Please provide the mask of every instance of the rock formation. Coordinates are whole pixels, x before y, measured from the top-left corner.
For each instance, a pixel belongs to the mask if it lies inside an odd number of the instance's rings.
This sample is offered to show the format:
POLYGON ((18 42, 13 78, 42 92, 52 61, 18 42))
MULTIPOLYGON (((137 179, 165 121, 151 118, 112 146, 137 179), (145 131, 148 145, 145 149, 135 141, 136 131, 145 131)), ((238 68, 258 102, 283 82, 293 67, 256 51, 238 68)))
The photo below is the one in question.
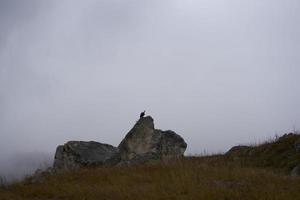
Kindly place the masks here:
POLYGON ((83 166, 104 165, 113 165, 119 162, 119 155, 118 148, 111 146, 113 145, 104 144, 92 141, 88 142, 78 141, 70 141, 63 145, 58 146, 56 150, 55 158, 53 167, 56 169, 75 169, 83 166))
POLYGON ((291 171, 290 174, 292 177, 298 177, 300 174, 300 165, 295 166, 291 171))
POLYGON ((293 133, 288 133, 274 140, 260 145, 252 146, 235 146, 230 149, 225 155, 234 159, 235 160, 241 159, 242 160, 247 160, 253 162, 256 166, 263 167, 268 167, 279 168, 283 169, 288 172, 292 176, 300 176, 300 135, 293 133))
POLYGON ((54 169, 75 169, 83 166, 100 165, 134 164, 147 162, 157 160, 176 158, 183 156, 187 146, 183 138, 172 131, 162 131, 154 128, 153 118, 149 116, 140 118, 134 126, 128 133, 117 148, 111 145, 95 142, 71 141, 57 147, 55 156, 54 165, 53 164, 54 169))
POLYGON ((250 154, 250 152, 252 148, 249 146, 241 145, 237 145, 239 146, 235 146, 231 148, 227 153, 226 151, 226 155, 231 156, 237 157, 238 156, 248 156, 246 155, 250 154))
POLYGON ((187 146, 183 138, 178 135, 172 131, 162 131, 154 128, 153 118, 149 116, 141 118, 129 132, 122 141, 118 147, 120 151, 120 155, 122 162, 129 163, 129 164, 140 163, 146 162, 150 160, 157 160, 164 159, 177 158, 183 156, 187 146))
POLYGON ((298 140, 294 143, 294 146, 297 153, 300 153, 300 139, 298 140))

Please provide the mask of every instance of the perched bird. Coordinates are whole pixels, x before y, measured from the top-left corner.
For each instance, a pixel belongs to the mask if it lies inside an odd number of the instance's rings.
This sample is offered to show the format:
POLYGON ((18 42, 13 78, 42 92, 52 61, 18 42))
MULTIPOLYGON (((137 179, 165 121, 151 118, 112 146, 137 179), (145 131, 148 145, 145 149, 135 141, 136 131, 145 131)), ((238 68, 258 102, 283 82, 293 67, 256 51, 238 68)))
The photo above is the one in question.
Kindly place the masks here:
POLYGON ((145 112, 144 110, 141 114, 140 112, 140 118, 143 118, 145 116, 145 112))

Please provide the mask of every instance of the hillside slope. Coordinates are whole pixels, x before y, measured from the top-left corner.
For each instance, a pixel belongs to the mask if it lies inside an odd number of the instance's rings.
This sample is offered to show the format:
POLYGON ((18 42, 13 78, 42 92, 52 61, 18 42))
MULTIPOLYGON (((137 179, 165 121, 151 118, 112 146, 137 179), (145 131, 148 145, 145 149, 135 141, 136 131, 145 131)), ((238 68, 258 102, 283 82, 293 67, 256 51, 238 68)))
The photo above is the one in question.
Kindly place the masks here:
POLYGON ((238 162, 242 165, 247 166, 253 166, 258 167, 271 168, 279 170, 284 170, 287 174, 296 167, 300 165, 300 135, 293 133, 289 133, 270 141, 264 143, 259 145, 245 146, 238 146, 234 147, 227 152, 226 155, 229 159, 233 159, 233 161, 238 162))
POLYGON ((38 180, 33 177, 27 179, 22 182, 16 183, 5 188, 0 188, 0 199, 22 199, 26 200, 37 199, 72 199, 76 200, 89 199, 93 200, 100 199, 129 199, 127 200, 183 199, 242 200, 265 199, 276 200, 300 200, 300 178, 287 175, 286 169, 298 162, 298 153, 293 150, 295 141, 299 139, 299 135, 286 135, 273 142, 269 142, 261 145, 249 147, 234 148, 225 155, 219 155, 199 157, 189 157, 165 163, 159 162, 148 164, 132 166, 85 168, 74 171, 67 171, 56 174, 45 174, 38 180))

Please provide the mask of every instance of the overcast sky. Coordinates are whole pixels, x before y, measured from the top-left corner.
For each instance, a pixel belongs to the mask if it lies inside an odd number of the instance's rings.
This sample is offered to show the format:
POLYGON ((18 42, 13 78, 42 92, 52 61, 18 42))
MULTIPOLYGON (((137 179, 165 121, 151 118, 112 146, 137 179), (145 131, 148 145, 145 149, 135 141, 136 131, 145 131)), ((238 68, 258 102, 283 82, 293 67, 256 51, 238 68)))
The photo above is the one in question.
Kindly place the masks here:
POLYGON ((162 129, 171 129, 184 137, 188 144, 187 153, 224 152, 233 145, 260 142, 277 134, 281 134, 300 127, 300 2, 295 0, 113 0, 0 0, 0 162, 15 154, 35 152, 48 153, 53 156, 56 146, 70 140, 92 140, 117 145, 137 120, 140 112, 144 110, 154 118, 156 127, 162 129))

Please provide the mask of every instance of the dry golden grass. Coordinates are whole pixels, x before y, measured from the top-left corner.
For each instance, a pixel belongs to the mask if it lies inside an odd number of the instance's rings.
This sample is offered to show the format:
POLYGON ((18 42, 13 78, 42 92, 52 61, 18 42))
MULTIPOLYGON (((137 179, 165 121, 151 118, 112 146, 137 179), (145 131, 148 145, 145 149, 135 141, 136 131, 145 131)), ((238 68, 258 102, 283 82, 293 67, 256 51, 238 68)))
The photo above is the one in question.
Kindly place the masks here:
POLYGON ((0 189, 0 199, 41 200, 51 199, 94 200, 111 200, 119 199, 138 200, 153 200, 157 199, 176 200, 188 199, 219 200, 252 200, 256 199, 267 200, 295 200, 300 199, 300 178, 292 178, 278 171, 276 173, 270 169, 247 167, 225 156, 208 156, 210 157, 187 158, 167 163, 160 163, 129 167, 110 167, 89 168, 52 175, 47 175, 41 183, 29 183, 28 180, 14 184, 5 189, 0 189))

